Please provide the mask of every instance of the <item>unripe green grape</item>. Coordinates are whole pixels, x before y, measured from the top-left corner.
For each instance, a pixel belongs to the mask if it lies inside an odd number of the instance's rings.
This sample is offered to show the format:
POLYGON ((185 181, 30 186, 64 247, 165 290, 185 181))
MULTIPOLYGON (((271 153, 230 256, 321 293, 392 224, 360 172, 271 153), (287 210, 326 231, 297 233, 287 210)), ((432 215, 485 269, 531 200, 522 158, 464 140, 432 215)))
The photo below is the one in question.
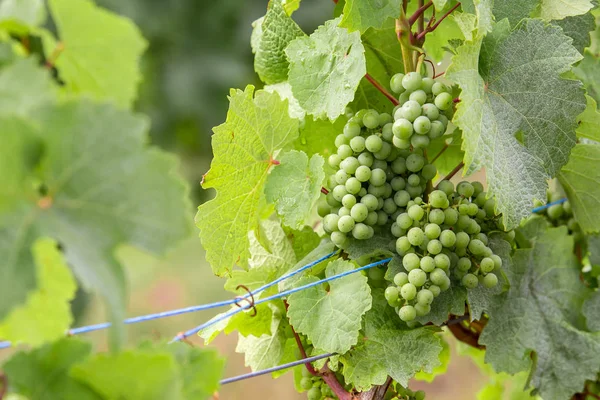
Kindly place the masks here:
POLYGON ((474 255, 476 256, 484 253, 485 249, 485 247, 484 243, 477 239, 472 239, 474 240, 471 240, 468 246, 469 251, 474 255))
POLYGON ((410 194, 405 190, 399 190, 394 196, 394 200, 396 204, 400 207, 406 207, 411 198, 410 194))
POLYGON ((410 100, 403 104, 401 113, 405 119, 409 120, 411 122, 415 121, 421 114, 421 106, 418 102, 410 100))
POLYGON ((397 120, 393 123, 392 130, 393 134, 398 138, 403 139, 410 139, 413 133, 413 124, 407 119, 402 118, 397 120))
POLYGON ((461 181, 457 186, 457 192, 462 196, 466 198, 470 198, 473 194, 474 192, 474 188, 472 184, 471 186, 471 183, 465 181, 461 181))
POLYGON ((328 162, 331 167, 335 168, 339 167, 339 166, 341 162, 342 161, 340 156, 337 154, 333 154, 328 158, 328 162))
POLYGON ((385 275, 385 271, 381 268, 375 267, 377 268, 372 268, 368 269, 367 273, 369 277, 369 279, 371 279, 375 281, 380 281, 384 280, 385 275))
POLYGON ((469 204, 465 203, 461 203, 463 204, 459 204, 458 209, 460 215, 463 216, 468 214, 469 204))
POLYGON ((414 400, 425 400, 426 394, 423 390, 420 390, 414 393, 414 400))
POLYGON ((433 258, 429 256, 424 256, 420 261, 420 267, 423 271, 428 273, 433 271, 435 268, 435 262, 433 258))
POLYGON ((355 174, 356 179, 360 181, 361 182, 365 182, 369 180, 371 176, 371 170, 368 166, 361 165, 356 169, 355 174))
POLYGON ((363 117, 363 123, 366 128, 371 129, 377 128, 379 125, 379 113, 378 113, 374 110, 368 110, 363 117))
POLYGON ((406 90, 402 84, 402 81, 404 77, 404 74, 400 73, 396 73, 398 74, 393 75, 390 81, 390 87, 393 92, 397 94, 401 94, 402 93, 406 90))
POLYGON ((361 126, 354 122, 350 121, 344 126, 343 133, 343 134, 347 140, 349 140, 360 135, 361 131, 361 126))
POLYGON ((319 201, 317 208, 318 215, 322 218, 331 213, 331 208, 327 202, 325 201, 319 201))
POLYGON ((354 152, 359 153, 365 150, 365 138, 361 136, 357 136, 351 139, 349 144, 351 148, 354 152))
POLYGON ((484 210, 480 209, 476 212, 478 213, 475 215, 476 218, 482 220, 486 218, 487 214, 484 210))
MULTIPOLYGON (((402 262, 404 267, 407 271, 410 271, 416 268, 419 268, 420 262, 419 256, 413 253, 409 253, 403 256, 402 262)), ((399 238, 397 242, 401 239, 403 238, 399 238)))
POLYGON ((335 146, 338 148, 343 145, 349 143, 349 140, 343 135, 345 134, 340 134, 336 136, 335 141, 335 146))
POLYGON ((361 187, 361 182, 356 178, 354 177, 350 177, 346 182, 345 187, 349 194, 358 194, 362 186, 361 187))
POLYGON ((357 201, 355 196, 351 194, 346 194, 342 199, 342 203, 344 206, 345 207, 349 209, 353 207, 356 203, 357 201))
POLYGON ((411 174, 407 179, 407 183, 412 186, 416 186, 420 185, 421 181, 421 179, 419 175, 417 174, 411 174))
POLYGON ((451 226, 457 223, 459 216, 458 212, 455 210, 451 208, 447 208, 444 211, 445 219, 444 223, 451 226))
POLYGON ((432 92, 432 88, 435 82, 434 79, 433 79, 429 77, 423 77, 421 83, 421 89, 424 91, 428 94, 429 94, 432 92))
MULTIPOLYGON (((461 230, 466 231, 471 225, 472 220, 471 219, 468 215, 460 215, 458 219, 457 227, 461 230)), ((467 209, 465 206, 465 210, 467 209)))
POLYGON ((394 192, 396 192, 402 190, 406 187, 406 182, 403 177, 397 176, 395 177, 394 177, 390 183, 391 186, 394 192))
POLYGON ((435 139, 440 137, 444 135, 446 128, 439 120, 435 120, 431 122, 430 131, 429 129, 428 135, 430 139, 435 139))
POLYGON ((375 186, 381 186, 385 184, 387 176, 386 175, 385 171, 382 169, 376 168, 371 171, 371 175, 369 181, 369 182, 375 186))
POLYGON ((448 279, 448 278, 445 271, 441 269, 437 268, 435 270, 430 273, 429 277, 432 283, 441 287, 443 286, 446 279, 448 279))
POLYGON ((467 214, 468 215, 472 217, 476 216, 479 210, 479 208, 476 204, 472 203, 470 203, 469 205, 468 203, 467 214))
POLYGON ((411 138, 410 142, 414 149, 424 149, 428 147, 430 143, 430 140, 428 136, 417 135, 413 135, 411 138))
POLYGON ((429 290, 433 293, 434 297, 438 297, 441 292, 441 290, 439 286, 435 285, 430 285, 428 289, 429 290))
POLYGON ((368 214, 367 218, 363 221, 366 224, 370 226, 373 226, 377 224, 378 217, 377 212, 373 211, 369 211, 368 214))
POLYGON ((351 232, 355 225, 355 220, 352 216, 348 215, 344 215, 346 216, 341 216, 339 220, 338 221, 338 228, 340 232, 345 233, 351 232))
POLYGON ((557 220, 561 218, 564 212, 564 210, 561 204, 557 204, 550 206, 547 210, 547 214, 549 218, 553 220, 557 220))
POLYGON ((342 144, 342 145, 338 147, 337 153, 343 161, 345 158, 352 156, 353 152, 351 148, 348 144, 342 144))
POLYGON ((437 96, 441 94, 442 93, 448 92, 448 89, 443 83, 439 82, 435 82, 432 86, 432 94, 435 96, 437 96))
POLYGON ((417 227, 412 227, 407 233, 407 237, 410 243, 414 246, 418 246, 422 244, 425 239, 425 236, 421 228, 417 227))
POLYGON ((326 203, 332 207, 339 207, 341 204, 341 202, 335 199, 332 192, 329 192, 326 196, 326 203))
POLYGON ((372 228, 362 223, 356 223, 353 229, 352 228, 352 233, 353 237, 359 240, 366 240, 372 237, 372 228))
POLYGON ((470 270, 472 265, 471 261, 470 259, 466 257, 463 257, 459 259, 457 264, 457 268, 459 271, 466 272, 470 270))
POLYGON ((440 241, 444 247, 449 248, 453 247, 455 244, 457 240, 456 234, 453 231, 449 230, 445 230, 441 232, 440 237, 440 241))
POLYGON ((384 200, 383 211, 387 213, 388 215, 392 215, 397 210, 397 206, 393 200, 392 198, 386 198, 388 199, 384 200))
POLYGON ((423 178, 427 181, 431 180, 436 176, 437 172, 437 171, 436 167, 432 164, 426 164, 422 169, 421 174, 423 178))
MULTIPOLYGON (((396 107, 393 112, 393 116, 394 120, 402 119, 405 118, 404 115, 405 110, 402 105, 400 105, 396 107)), ((408 95, 410 94, 405 93, 406 95, 406 99, 400 101, 400 104, 404 104, 407 100, 408 102, 408 95)))
POLYGON ((427 100, 427 93, 424 92, 426 91, 420 90, 416 90, 409 95, 409 100, 414 101, 415 101, 421 105, 424 105, 427 100))
POLYGON ((393 192, 393 190, 390 184, 386 182, 383 186, 385 191, 384 192, 384 198, 390 198, 393 192))
POLYGON ((406 213, 402 213, 397 217, 396 222, 401 229, 409 229, 413 224, 413 219, 406 213))
POLYGON ((337 231, 331 233, 331 240, 336 246, 340 247, 344 246, 347 242, 347 237, 344 233, 337 231))
POLYGON ((400 287, 407 283, 408 283, 408 277, 407 273, 403 272, 400 272, 396 274, 393 279, 394 284, 400 287))
POLYGON ((440 253, 443 247, 440 241, 436 239, 432 240, 431 239, 427 246, 427 251, 431 254, 435 255, 440 253))
POLYGON ((492 252, 491 248, 486 246, 481 254, 481 256, 486 257, 491 257, 492 254, 493 256, 493 250, 492 252))
POLYGON ((451 181, 446 180, 442 180, 437 186, 438 189, 444 192, 447 196, 451 196, 454 192, 454 186, 451 181))
POLYGON ((484 257, 480 262, 480 267, 481 271, 485 274, 489 273, 493 271, 495 267, 494 261, 489 257, 484 257))
POLYGON ((368 193, 366 188, 362 187, 358 193, 357 195, 360 199, 361 198, 367 195, 368 193))
POLYGON ((346 158, 340 163, 340 168, 344 170, 346 173, 350 174, 354 174, 356 170, 360 165, 360 164, 356 157, 350 156, 346 158))
POLYGON ((473 196, 477 197, 480 193, 482 193, 484 189, 482 184, 479 182, 471 182, 472 187, 473 185, 474 191, 473 196))
POLYGON ((374 158, 370 152, 362 152, 357 158, 359 162, 362 166, 370 167, 373 165, 374 159, 374 158))
POLYGON ((441 93, 435 97, 434 103, 438 109, 442 110, 443 111, 448 110, 452 107, 453 103, 453 99, 451 95, 451 94, 447 93, 441 93))
POLYGON ((461 248, 457 246, 454 251, 455 251, 455 254, 459 257, 463 257, 467 255, 467 249, 465 248, 461 248))
POLYGON ((407 90, 412 92, 420 88, 422 83, 422 78, 419 72, 409 72, 403 77, 402 82, 402 86, 407 90))
POLYGON ((494 254, 489 257, 493 260, 494 264, 494 269, 500 269, 502 266, 502 259, 497 255, 494 254))
POLYGON ((487 288, 491 288, 495 287, 498 283, 498 276, 493 273, 489 273, 483 277, 483 285, 487 288))
POLYGON ((378 202, 377 198, 374 195, 370 194, 365 195, 367 196, 362 197, 361 202, 363 204, 368 208, 368 211, 375 211, 377 208, 378 202))
POLYGON ((381 113, 378 118, 379 126, 383 127, 389 123, 393 122, 393 119, 391 115, 387 113, 381 113))
POLYGON ((443 211, 439 209, 434 209, 430 211, 429 216, 429 222, 433 223, 434 224, 441 225, 443 224, 445 220, 445 216, 444 211, 443 211))
POLYGON ((447 275, 443 279, 443 281, 437 286, 439 286, 441 291, 445 291, 449 289, 451 285, 451 282, 447 275))
POLYGON ((400 292, 399 294, 399 289, 395 286, 390 286, 385 289, 384 295, 389 304, 392 304, 396 302, 399 298, 400 292))
POLYGON ((435 224, 431 223, 427 225, 426 224, 424 232, 426 236, 430 239, 436 239, 440 236, 441 232, 440 226, 435 224))
POLYGON ((409 155, 406 160, 406 166, 409 171, 414 172, 418 172, 422 169, 425 164, 425 159, 421 155, 413 153, 413 154, 409 155))
POLYGON ((308 390, 312 388, 313 387, 313 383, 311 378, 309 377, 303 377, 300 382, 300 387, 304 390, 308 390))
POLYGON ((346 182, 350 177, 350 175, 343 170, 338 170, 335 175, 335 181, 336 181, 338 185, 344 185, 346 182))
MULTIPOLYGON (((379 198, 383 196, 385 191, 385 187, 383 185, 381 186, 376 186, 370 183, 367 190, 369 194, 371 194, 376 197, 379 198)), ((379 209, 384 205, 382 204, 377 208, 379 209)))
POLYGON ((424 285, 427 279, 427 275, 424 271, 419 268, 415 268, 408 273, 408 278, 410 283, 414 285, 416 287, 420 287, 424 285))
POLYGON ((397 148, 403 150, 410 149, 411 145, 411 142, 408 138, 407 140, 403 139, 399 139, 398 137, 394 136, 392 139, 392 144, 397 148))
POLYGON ((413 198, 421 195, 424 191, 424 187, 422 186, 412 186, 408 185, 406 189, 405 189, 409 194, 413 198))
POLYGON ((326 232, 329 233, 333 232, 338 231, 338 222, 340 217, 336 214, 329 214, 324 217, 323 222, 323 227, 326 232))
POLYGON ((568 216, 572 215, 572 208, 571 204, 568 200, 563 203, 562 204, 563 210, 565 215, 566 214, 568 216))
POLYGON ((417 302, 421 304, 428 305, 429 305, 433 302, 434 298, 433 294, 430 290, 426 289, 421 289, 417 294, 417 302))
POLYGON ((487 246, 489 242, 488 236, 483 233, 477 233, 473 238, 481 241, 487 246))
POLYGON ((394 135, 393 134, 393 123, 391 122, 383 126, 382 131, 382 136, 383 140, 388 141, 386 142, 391 142, 394 135))
POLYGON ((350 215, 350 209, 346 207, 342 207, 338 209, 338 214, 340 217, 350 215))
MULTIPOLYGON (((401 228, 400 228, 396 222, 392 223, 392 224, 390 229, 393 236, 397 238, 404 236, 406 232, 407 231, 401 228)), ((393 215, 392 218, 393 220, 393 215)))
POLYGON ((433 207, 438 208, 443 208, 447 201, 448 201, 446 193, 441 190, 437 189, 439 190, 434 190, 430 193, 429 198, 430 203, 433 207))
POLYGON ((408 208, 407 212, 411 219, 415 221, 420 221, 424 216, 424 211, 422 207, 418 205, 414 205, 409 208, 408 208))
POLYGON ((436 267, 446 271, 449 269, 451 261, 450 262, 450 257, 449 257, 445 254, 437 254, 434 259, 436 267))
POLYGON ((471 235, 479 233, 481 231, 481 227, 475 220, 471 219, 469 225, 466 227, 465 232, 471 235))
POLYGON ((464 276, 461 280, 462 285, 469 289, 472 289, 478 286, 479 281, 478 278, 473 274, 469 273, 464 276))
POLYGON ((334 188, 332 191, 333 196, 337 201, 341 202, 343 197, 347 194, 348 194, 348 190, 347 192, 345 185, 339 185, 335 187, 334 188))
POLYGON ((427 103, 422 105, 422 115, 425 116, 432 121, 436 120, 439 116, 439 110, 434 104, 430 103, 427 103))
POLYGON ((474 203, 478 205, 479 207, 483 207, 485 204, 487 200, 486 197, 486 193, 484 192, 480 192, 475 198, 475 199, 474 203))
POLYGON ((396 240, 396 251, 401 255, 405 255, 407 251, 411 249, 412 246, 405 235, 396 240))
POLYGON ((431 122, 428 117, 424 116, 418 116, 413 123, 413 125, 414 131, 418 134, 422 135, 426 135, 429 131, 431 127, 431 122))
POLYGON ((405 322, 413 321, 416 317, 417 313, 414 307, 409 305, 408 305, 401 307, 400 310, 399 309, 398 314, 401 320, 405 322))
POLYGON ((357 222, 361 222, 365 221, 368 216, 369 212, 368 206, 362 203, 356 203, 355 205, 351 207, 350 214, 351 217, 357 222))
POLYGON ((379 160, 385 160, 390 156, 392 152, 392 148, 393 148, 391 144, 382 141, 382 145, 380 150, 376 152, 374 152, 374 157, 379 160))
POLYGON ((377 214, 378 216, 377 225, 383 226, 384 225, 388 222, 388 218, 389 218, 388 214, 383 211, 378 211, 377 214))
POLYGON ((409 283, 407 283, 401 287, 400 292, 401 296, 406 300, 413 300, 416 296, 417 290, 414 284, 413 284, 409 283))
POLYGON ((373 153, 375 153, 381 150, 383 145, 383 142, 381 138, 377 135, 371 135, 366 139, 365 144, 366 149, 373 153))
POLYGON ((417 314, 417 316, 424 316, 429 314, 431 310, 431 306, 428 304, 426 304, 418 303, 414 305, 415 310, 417 314))
POLYGON ((307 399, 310 400, 319 400, 322 398, 322 394, 320 388, 314 387, 312 387, 307 393, 307 399))

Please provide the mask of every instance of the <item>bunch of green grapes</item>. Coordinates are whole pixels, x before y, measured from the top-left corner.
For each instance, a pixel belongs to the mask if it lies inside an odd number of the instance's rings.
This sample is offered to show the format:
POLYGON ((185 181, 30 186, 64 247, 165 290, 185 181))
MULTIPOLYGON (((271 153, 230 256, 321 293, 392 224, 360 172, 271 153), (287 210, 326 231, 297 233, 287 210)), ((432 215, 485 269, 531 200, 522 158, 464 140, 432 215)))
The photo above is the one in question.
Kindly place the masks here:
POLYGON ((451 285, 451 271, 459 279, 464 287, 472 289, 480 285, 490 288, 498 285, 498 276, 492 271, 499 271, 503 260, 488 247, 488 238, 484 231, 497 224, 493 200, 486 200, 486 195, 480 183, 460 182, 455 189, 451 181, 443 181, 429 195, 429 202, 425 203, 419 198, 409 201, 404 212, 399 215, 392 227, 392 233, 397 237, 396 250, 402 258, 403 271, 395 274, 392 285, 388 286, 385 292, 386 299, 390 305, 397 308, 400 318, 404 321, 411 321, 430 312, 432 302, 442 292, 449 289, 451 285))
POLYGON ((421 151, 402 150, 393 145, 394 139, 392 117, 387 113, 380 114, 374 110, 361 110, 355 114, 349 113, 349 119, 342 134, 338 135, 335 141, 337 152, 329 157, 328 162, 337 172, 330 177, 329 184, 330 191, 326 197, 326 203, 319 204, 319 212, 323 218, 323 228, 331 236, 331 240, 339 247, 344 248, 350 236, 361 241, 372 237, 377 229, 389 229, 389 223, 394 220, 409 200, 424 194, 427 182, 436 176, 435 166, 426 163, 421 151))
MULTIPOLYGON (((583 239, 583 232, 574 217, 570 202, 568 200, 561 203, 553 205, 540 211, 538 214, 546 216, 550 223, 555 226, 567 226, 570 234, 574 235, 576 241, 583 239)), ((556 202, 564 198, 564 194, 558 191, 552 190, 547 190, 547 202, 549 203, 556 202)), ((535 206, 541 206, 542 202, 536 202, 535 206)))

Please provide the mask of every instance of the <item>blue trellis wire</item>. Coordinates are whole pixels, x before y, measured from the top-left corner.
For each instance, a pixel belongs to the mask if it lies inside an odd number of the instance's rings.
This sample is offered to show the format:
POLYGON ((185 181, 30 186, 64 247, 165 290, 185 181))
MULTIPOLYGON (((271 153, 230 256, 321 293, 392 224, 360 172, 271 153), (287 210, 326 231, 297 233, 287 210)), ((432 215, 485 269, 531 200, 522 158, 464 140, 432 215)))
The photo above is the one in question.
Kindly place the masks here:
MULTIPOLYGON (((302 267, 283 275, 275 280, 264 285, 256 289, 234 299, 194 306, 163 312, 151 314, 129 318, 123 321, 124 324, 131 324, 189 313, 211 309, 235 304, 242 300, 257 294, 291 277, 309 269, 323 261, 327 260, 336 254, 336 250, 302 267)), ((112 323, 107 322, 71 329, 66 333, 69 335, 75 335, 110 328, 112 323)), ((11 342, 3 340, 0 344, 0 349, 11 347, 11 342)))
POLYGON ((205 323, 185 332, 179 334, 172 339, 169 343, 170 343, 182 340, 200 331, 209 327, 251 307, 269 301, 285 297, 297 292, 340 278, 377 266, 384 264, 391 261, 391 257, 375 262, 356 269, 351 270, 322 279, 296 288, 290 289, 256 301, 252 304, 247 304, 237 309, 233 309, 205 323))
POLYGON ((258 371, 223 379, 220 381, 220 385, 222 385, 256 377, 281 370, 291 368, 300 365, 305 364, 326 358, 333 356, 336 353, 327 353, 302 359, 277 366, 258 371))
POLYGON ((561 204, 567 201, 568 199, 566 198, 565 198, 552 202, 546 204, 532 209, 532 213, 536 213, 544 210, 554 205, 561 204))

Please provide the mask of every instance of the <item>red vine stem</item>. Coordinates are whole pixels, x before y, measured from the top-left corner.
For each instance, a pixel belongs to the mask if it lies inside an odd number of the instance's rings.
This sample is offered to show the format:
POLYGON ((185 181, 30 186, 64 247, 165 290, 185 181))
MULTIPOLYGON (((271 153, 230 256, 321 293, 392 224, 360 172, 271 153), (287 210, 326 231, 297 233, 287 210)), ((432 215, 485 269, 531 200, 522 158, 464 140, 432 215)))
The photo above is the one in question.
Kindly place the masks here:
POLYGON ((321 193, 325 194, 325 195, 329 194, 329 190, 324 187, 321 187, 321 193))
POLYGON ((364 77, 377 89, 391 101, 395 106, 399 104, 398 100, 390 93, 379 83, 371 76, 367 73, 364 77))
MULTIPOLYGON (((461 162, 446 176, 441 180, 449 180, 464 167, 464 162, 461 162)), ((436 190, 439 185, 439 182, 437 186, 436 184, 436 190)))
POLYGON ((422 32, 417 35, 417 41, 423 40, 424 39, 426 34, 435 30, 445 18, 447 18, 452 12, 458 8, 461 4, 459 1, 454 7, 453 7, 438 20, 434 25, 430 26, 429 26, 422 32))
POLYGON ((424 5, 421 5, 409 18, 408 22, 411 27, 419 18, 419 17, 423 15, 426 10, 433 5, 433 1, 431 1, 424 5))
POLYGON ((330 369, 326 363, 320 372, 323 379, 332 390, 337 397, 341 400, 353 400, 354 398, 340 383, 334 373, 330 369))

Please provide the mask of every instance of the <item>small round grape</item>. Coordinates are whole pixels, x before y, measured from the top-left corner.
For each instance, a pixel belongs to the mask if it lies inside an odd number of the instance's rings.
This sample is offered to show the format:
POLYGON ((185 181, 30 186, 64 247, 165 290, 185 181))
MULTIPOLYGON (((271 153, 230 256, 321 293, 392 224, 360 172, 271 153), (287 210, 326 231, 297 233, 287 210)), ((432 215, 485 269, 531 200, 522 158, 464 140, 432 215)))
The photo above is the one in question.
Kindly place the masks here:
POLYGON ((347 242, 347 237, 344 233, 337 231, 331 233, 331 239, 333 243, 340 247, 344 246, 347 242))
POLYGON ((437 268, 435 270, 430 273, 429 278, 434 285, 437 285, 441 287, 445 284, 445 280, 448 279, 448 278, 445 271, 441 269, 437 268))
POLYGON ((355 177, 351 177, 346 181, 345 186, 347 192, 351 194, 358 194, 362 186, 360 181, 355 177))
POLYGON ((371 170, 371 175, 369 179, 369 182, 375 186, 381 186, 385 184, 387 177, 386 172, 382 169, 376 168, 371 170))
POLYGON ((448 200, 446 193, 441 190, 435 190, 430 193, 429 197, 430 203, 433 207, 439 208, 443 208, 446 203, 448 200))
POLYGON ((384 295, 388 303, 392 304, 396 302, 399 298, 400 292, 399 294, 399 289, 395 286, 390 286, 385 289, 384 295))
POLYGON ((401 73, 396 73, 398 74, 393 75, 390 81, 390 87, 393 92, 397 94, 401 94, 402 93, 406 90, 402 84, 402 81, 405 75, 401 73))
POLYGON ((418 116, 413 123, 413 125, 414 131, 418 134, 422 135, 426 135, 430 130, 431 126, 431 122, 428 117, 424 116, 418 116))
POLYGON ((426 224, 424 232, 426 236, 430 239, 436 239, 440 236, 441 232, 441 228, 437 224, 431 223, 427 225, 426 224))
POLYGON ((415 268, 408 273, 408 278, 410 283, 414 285, 416 287, 420 287, 424 285, 427 279, 427 275, 424 271, 419 268, 415 268))
POLYGON ((453 99, 451 95, 448 93, 442 93, 436 97, 434 101, 435 105, 441 110, 443 111, 448 110, 452 107, 453 103, 453 99))
POLYGON ((434 96, 436 96, 440 95, 440 94, 448 91, 447 87, 442 83, 440 82, 435 82, 432 86, 432 92, 434 96))
POLYGON ((433 271, 436 268, 435 259, 429 256, 424 256, 420 261, 420 267, 423 271, 428 273, 433 271))
POLYGON ((483 277, 483 285, 487 288, 491 288, 495 287, 498 283, 498 277, 493 273, 489 273, 483 277))
POLYGON ((396 274, 393 279, 395 285, 400 286, 400 287, 408 283, 408 275, 404 272, 400 272, 396 274))
POLYGON ((396 240, 396 251, 401 255, 408 255, 406 254, 412 247, 412 246, 405 235, 396 240))
POLYGON ((362 222, 366 220, 368 216, 369 212, 368 206, 362 203, 356 203, 355 205, 351 207, 350 216, 357 222, 362 222))
POLYGON ((394 200, 396 204, 400 207, 406 207, 411 198, 411 195, 405 190, 399 190, 394 196, 394 200))
POLYGON ((436 267, 445 271, 448 271, 449 268, 451 263, 450 258, 445 254, 441 253, 436 255, 434 259, 436 267))
POLYGON ((357 158, 360 164, 364 166, 370 167, 374 164, 374 159, 373 155, 369 152, 363 152, 357 158))
MULTIPOLYGON (((404 267, 407 271, 411 271, 419 267, 420 263, 419 256, 413 253, 409 253, 403 256, 402 263, 404 267)), ((402 239, 401 237, 399 240, 402 239)))
POLYGON ((427 245, 427 251, 431 254, 435 255, 440 253, 443 247, 440 241, 436 239, 430 241, 427 245))
POLYGON ((494 261, 490 258, 489 257, 485 257, 480 261, 480 265, 481 271, 485 274, 489 273, 493 271, 495 267, 494 261))
MULTIPOLYGON (((367 150, 373 153, 375 153, 381 150, 383 146, 383 142, 381 138, 377 135, 371 135, 366 139, 365 144, 365 146, 367 150)), ((339 150, 338 148, 338 152, 339 154, 339 150)))
POLYGON ((409 95, 409 100, 414 101, 415 101, 421 105, 424 105, 427 100, 427 94, 425 91, 421 90, 416 90, 409 95))
POLYGON ((432 164, 426 164, 422 169, 421 174, 423 178, 427 181, 431 180, 436 176, 437 172, 437 171, 436 167, 432 164))
POLYGON ((417 303, 414 307, 417 314, 417 316, 424 316, 430 313, 431 309, 431 306, 427 304, 417 303))
POLYGON ((353 229, 352 230, 352 234, 355 239, 360 240, 366 240, 372 237, 372 228, 371 228, 365 224, 361 223, 356 223, 353 229))
POLYGON ((356 169, 355 176, 360 182, 368 182, 371 177, 372 172, 370 168, 364 165, 361 165, 356 169))
POLYGON ((416 296, 417 290, 414 284, 413 284, 409 282, 402 286, 400 292, 401 296, 406 300, 411 300, 415 298, 416 296))
POLYGON ((470 241, 470 239, 469 235, 464 232, 459 232, 457 233, 456 234, 456 242, 455 244, 456 248, 465 248, 469 245, 470 241))
POLYGON ((413 133, 413 124, 407 119, 402 118, 397 120, 393 123, 392 130, 394 136, 400 139, 406 139, 404 140, 410 139, 413 133))
POLYGON ((352 156, 353 152, 353 151, 349 145, 347 144, 342 144, 342 145, 338 147, 337 153, 340 157, 342 160, 347 158, 348 157, 352 156))
POLYGON ((471 240, 468 246, 469 251, 474 255, 480 255, 484 253, 485 251, 486 245, 485 247, 484 243, 477 239, 472 239, 474 240, 471 240))
POLYGON ((425 160, 424 157, 418 154, 414 153, 412 153, 407 157, 406 162, 406 166, 409 171, 414 172, 418 172, 423 168, 425 164, 425 160))
POLYGON ((434 299, 434 295, 433 294, 430 290, 426 289, 421 289, 417 294, 417 301, 418 303, 428 305, 432 303, 434 299))
POLYGON ((421 87, 422 83, 422 79, 421 75, 417 72, 410 72, 404 76, 402 80, 402 86, 407 90, 411 92, 417 90, 421 87))
POLYGON ((416 317, 416 311, 414 307, 409 305, 408 305, 401 307, 398 313, 401 320, 406 322, 414 320, 416 317))
POLYGON ((368 211, 374 211, 376 210, 378 205, 378 201, 376 197, 375 196, 371 194, 367 194, 361 198, 361 204, 363 204, 367 207, 368 211))
POLYGON ((437 186, 438 189, 444 192, 447 196, 451 196, 454 192, 454 187, 453 183, 447 180, 442 180, 437 186))
POLYGON ((344 137, 349 140, 360 135, 361 131, 361 126, 355 122, 350 121, 344 126, 343 133, 344 137))
POLYGON ((373 110, 369 110, 364 114, 363 119, 363 123, 366 128, 371 129, 377 128, 379 125, 379 114, 377 111, 373 110))
POLYGON ((416 220, 414 221, 419 221, 423 218, 425 213, 422 207, 418 205, 414 205, 409 208, 408 208, 407 212, 411 219, 416 220))
POLYGON ((469 182, 463 181, 457 185, 457 192, 462 196, 466 198, 471 198, 469 197, 473 196, 474 191, 474 188, 469 182))
POLYGON ((328 158, 328 162, 331 167, 335 168, 339 167, 339 166, 341 162, 341 157, 337 154, 333 154, 328 158))
POLYGON ((456 239, 456 234, 452 231, 448 229, 445 230, 440 233, 440 241, 444 247, 449 248, 453 247, 455 245, 457 238, 456 239))
POLYGON ((342 199, 342 203, 344 206, 345 207, 350 209, 355 205, 357 201, 355 196, 351 194, 346 194, 342 199))
POLYGON ((472 288, 478 287, 477 286, 479 282, 478 277, 473 274, 469 273, 465 275, 464 275, 462 279, 461 280, 462 285, 469 289, 474 289, 472 288))
POLYGON ((345 233, 351 232, 355 225, 355 221, 353 217, 346 215, 347 216, 342 216, 338 221, 338 228, 340 232, 345 233))
POLYGON ((351 148, 354 152, 359 153, 365 150, 365 138, 361 136, 357 136, 351 139, 349 144, 351 148))

